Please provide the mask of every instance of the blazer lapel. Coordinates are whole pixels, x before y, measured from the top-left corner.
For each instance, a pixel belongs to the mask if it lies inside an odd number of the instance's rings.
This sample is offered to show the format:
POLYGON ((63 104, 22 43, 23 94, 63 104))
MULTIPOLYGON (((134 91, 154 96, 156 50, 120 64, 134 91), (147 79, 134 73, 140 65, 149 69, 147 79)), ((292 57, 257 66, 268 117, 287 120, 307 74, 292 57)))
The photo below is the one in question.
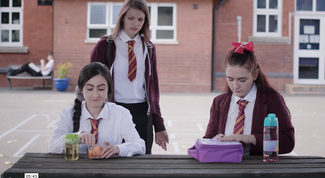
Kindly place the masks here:
POLYGON ((223 133, 224 135, 225 131, 226 123, 229 110, 230 104, 232 93, 228 93, 226 96, 225 100, 219 104, 220 112, 221 113, 220 116, 221 116, 220 121, 219 127, 220 131, 220 133, 223 133))
POLYGON ((252 125, 251 133, 263 133, 261 132, 263 131, 258 129, 263 128, 264 123, 265 113, 267 113, 268 107, 267 101, 268 99, 265 93, 258 90, 257 89, 257 94, 254 108, 253 112, 252 125))

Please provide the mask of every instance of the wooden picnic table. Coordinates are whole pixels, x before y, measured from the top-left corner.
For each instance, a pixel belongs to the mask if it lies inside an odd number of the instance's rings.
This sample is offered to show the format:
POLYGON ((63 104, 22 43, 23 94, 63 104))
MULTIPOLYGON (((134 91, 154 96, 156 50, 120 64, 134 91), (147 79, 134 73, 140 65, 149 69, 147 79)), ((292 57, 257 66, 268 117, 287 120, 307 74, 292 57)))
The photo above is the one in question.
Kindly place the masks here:
MULTIPOLYGON (((144 155, 127 158, 115 158, 96 160, 90 160, 86 154, 80 154, 78 161, 66 161, 63 155, 43 153, 26 153, 23 157, 18 160, 13 166, 4 172, 2 178, 26 178, 25 173, 39 173, 37 178, 68 177, 85 177, 89 178, 96 177, 325 177, 325 158, 312 156, 280 156, 278 162, 272 163, 264 163, 261 156, 244 156, 241 163, 201 163, 190 156, 186 155, 144 155)), ((35 178, 37 177, 28 177, 35 178)))

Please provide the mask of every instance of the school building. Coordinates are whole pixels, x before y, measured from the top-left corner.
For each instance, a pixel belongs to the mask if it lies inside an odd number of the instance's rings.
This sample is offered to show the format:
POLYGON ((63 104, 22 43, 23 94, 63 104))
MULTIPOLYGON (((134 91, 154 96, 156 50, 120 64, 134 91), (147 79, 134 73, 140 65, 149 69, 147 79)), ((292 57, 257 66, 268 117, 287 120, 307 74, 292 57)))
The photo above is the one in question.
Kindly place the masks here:
MULTIPOLYGON (((253 40, 255 53, 263 71, 268 77, 272 85, 279 90, 294 93, 304 92, 325 93, 325 0, 147 0, 150 11, 150 18, 151 40, 157 47, 157 63, 159 78, 160 92, 200 92, 223 91, 226 83, 224 68, 224 59, 229 50, 233 48, 231 42, 239 42, 246 43, 253 40)), ((2 71, 0 75, 0 87, 8 87, 6 75, 2 70, 10 64, 23 64, 27 62, 33 62, 39 65, 39 59, 46 58, 47 52, 54 51, 55 66, 60 63, 69 62, 73 64, 69 86, 69 90, 73 90, 77 83, 78 74, 83 66, 89 63, 91 51, 100 37, 105 34, 110 34, 115 25, 123 0, 1 0, 0 9, 0 67, 2 71)), ((21 87, 41 85, 42 81, 32 80, 12 80, 12 87, 21 87)), ((51 81, 47 81, 49 85, 51 85, 51 81)))

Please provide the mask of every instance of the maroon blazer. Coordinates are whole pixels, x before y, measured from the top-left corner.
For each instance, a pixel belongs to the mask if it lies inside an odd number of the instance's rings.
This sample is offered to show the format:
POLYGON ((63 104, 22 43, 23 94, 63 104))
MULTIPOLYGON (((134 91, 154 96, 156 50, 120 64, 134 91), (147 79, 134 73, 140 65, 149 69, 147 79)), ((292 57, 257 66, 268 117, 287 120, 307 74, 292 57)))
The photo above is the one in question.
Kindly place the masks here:
MULTIPOLYGON (((290 153, 293 149, 295 145, 294 128, 291 122, 291 117, 289 111, 286 106, 282 97, 279 93, 274 91, 270 92, 263 92, 257 89, 257 94, 254 108, 253 113, 251 135, 254 135, 256 138, 256 146, 251 146, 250 155, 263 155, 263 134, 264 120, 268 113, 274 113, 278 119, 279 129, 279 153, 281 154, 290 153)), ((232 93, 226 93, 215 97, 211 107, 210 114, 210 118, 204 138, 212 138, 220 133, 225 134, 225 129, 232 93)))
MULTIPOLYGON (((159 92, 158 77, 156 59, 156 49, 153 43, 149 41, 149 44, 153 45, 152 52, 153 57, 149 60, 147 55, 145 62, 145 75, 146 93, 147 99, 149 106, 150 111, 149 115, 152 115, 153 124, 156 132, 158 132, 166 130, 164 124, 164 120, 161 115, 159 101, 159 92)), ((106 53, 107 49, 107 37, 102 37, 98 42, 92 51, 90 59, 90 62, 100 62, 105 64, 106 53)), ((108 66, 109 70, 115 60, 116 46, 114 41, 111 46, 111 51, 110 60, 108 66)), ((111 96, 114 97, 114 89, 111 96)), ((114 101, 114 98, 110 98, 111 101, 114 101)), ((114 81, 114 75, 113 78, 114 81)))

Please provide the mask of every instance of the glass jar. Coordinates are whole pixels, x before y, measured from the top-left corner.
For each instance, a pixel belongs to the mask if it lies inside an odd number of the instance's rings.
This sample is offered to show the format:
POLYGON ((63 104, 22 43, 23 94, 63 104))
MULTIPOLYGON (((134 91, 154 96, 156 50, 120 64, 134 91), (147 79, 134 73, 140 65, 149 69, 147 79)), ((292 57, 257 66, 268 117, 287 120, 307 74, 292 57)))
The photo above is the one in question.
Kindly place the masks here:
POLYGON ((69 161, 73 161, 78 160, 79 156, 79 141, 78 134, 68 133, 66 134, 65 135, 65 154, 64 158, 69 161))

